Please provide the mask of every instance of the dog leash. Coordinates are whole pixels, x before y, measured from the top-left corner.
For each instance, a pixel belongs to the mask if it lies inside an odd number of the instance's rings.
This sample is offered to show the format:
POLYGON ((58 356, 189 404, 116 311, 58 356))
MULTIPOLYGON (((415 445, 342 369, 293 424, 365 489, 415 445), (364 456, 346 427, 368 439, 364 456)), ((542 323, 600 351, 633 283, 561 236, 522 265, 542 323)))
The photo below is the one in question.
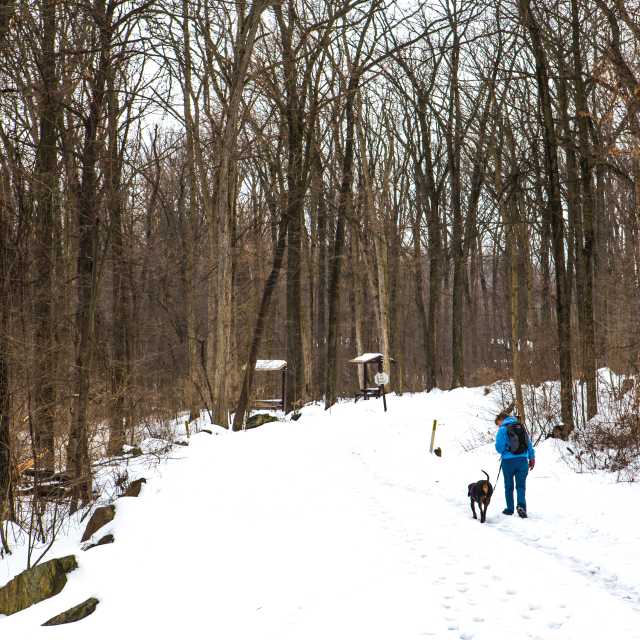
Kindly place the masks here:
POLYGON ((502 458, 501 460, 498 473, 495 484, 495 486, 497 486, 501 471, 502 467, 502 458))

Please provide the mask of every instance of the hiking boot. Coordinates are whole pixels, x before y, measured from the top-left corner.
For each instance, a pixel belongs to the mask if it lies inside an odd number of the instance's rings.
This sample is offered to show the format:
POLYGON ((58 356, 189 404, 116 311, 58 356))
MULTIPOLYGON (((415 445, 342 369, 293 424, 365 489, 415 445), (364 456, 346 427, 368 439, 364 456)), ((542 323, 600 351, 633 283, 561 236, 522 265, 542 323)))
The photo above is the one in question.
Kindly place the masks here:
POLYGON ((517 506, 516 508, 518 515, 522 518, 527 518, 527 513, 525 508, 521 506, 517 506))
POLYGON ((514 512, 511 510, 505 508, 502 512, 505 515, 513 515, 514 512))

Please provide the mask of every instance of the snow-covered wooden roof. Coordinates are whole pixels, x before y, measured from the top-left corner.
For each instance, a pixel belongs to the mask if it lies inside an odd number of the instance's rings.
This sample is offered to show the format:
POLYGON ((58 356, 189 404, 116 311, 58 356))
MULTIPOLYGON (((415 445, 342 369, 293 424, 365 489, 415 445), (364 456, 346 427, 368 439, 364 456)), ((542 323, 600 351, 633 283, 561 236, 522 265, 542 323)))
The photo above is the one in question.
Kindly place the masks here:
POLYGON ((281 371, 287 367, 287 362, 284 360, 256 360, 255 370, 266 371, 281 371))
POLYGON ((364 364, 377 361, 384 356, 380 353, 364 353, 349 361, 349 362, 357 364, 364 364))

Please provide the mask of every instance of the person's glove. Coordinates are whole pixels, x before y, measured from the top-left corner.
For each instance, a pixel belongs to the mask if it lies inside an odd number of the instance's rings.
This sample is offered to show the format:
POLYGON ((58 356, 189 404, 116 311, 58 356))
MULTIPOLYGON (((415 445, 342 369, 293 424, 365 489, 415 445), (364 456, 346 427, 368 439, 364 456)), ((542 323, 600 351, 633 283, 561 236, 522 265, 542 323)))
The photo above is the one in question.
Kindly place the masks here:
POLYGON ((535 466, 535 458, 531 458, 533 459, 530 459, 528 464, 529 470, 533 470, 533 469, 535 466))

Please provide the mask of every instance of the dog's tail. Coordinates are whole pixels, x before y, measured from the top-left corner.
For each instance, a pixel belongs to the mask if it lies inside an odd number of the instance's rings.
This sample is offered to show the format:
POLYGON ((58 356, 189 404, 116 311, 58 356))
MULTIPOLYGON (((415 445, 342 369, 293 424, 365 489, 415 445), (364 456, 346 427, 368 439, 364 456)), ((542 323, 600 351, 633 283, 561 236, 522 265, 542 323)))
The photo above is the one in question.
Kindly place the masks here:
POLYGON ((490 478, 489 475, 486 471, 482 470, 481 470, 485 475, 487 477, 487 481, 490 482, 490 478))

